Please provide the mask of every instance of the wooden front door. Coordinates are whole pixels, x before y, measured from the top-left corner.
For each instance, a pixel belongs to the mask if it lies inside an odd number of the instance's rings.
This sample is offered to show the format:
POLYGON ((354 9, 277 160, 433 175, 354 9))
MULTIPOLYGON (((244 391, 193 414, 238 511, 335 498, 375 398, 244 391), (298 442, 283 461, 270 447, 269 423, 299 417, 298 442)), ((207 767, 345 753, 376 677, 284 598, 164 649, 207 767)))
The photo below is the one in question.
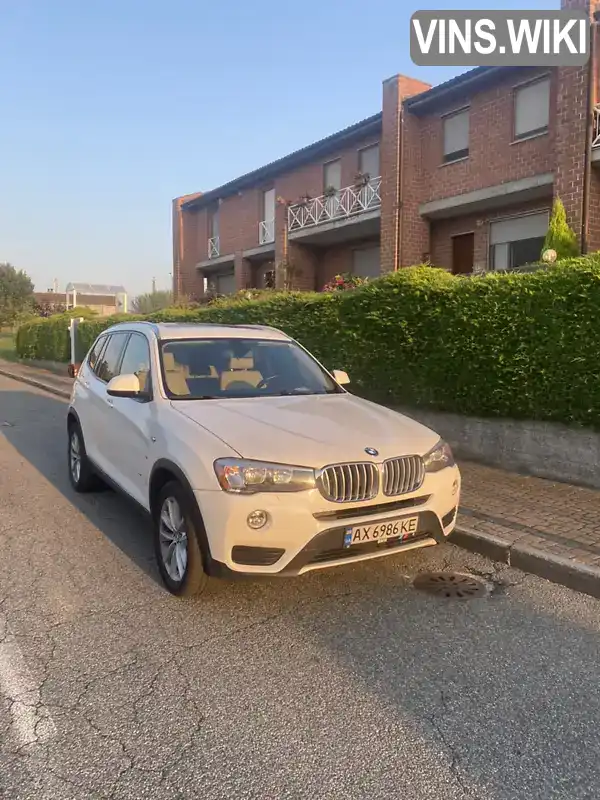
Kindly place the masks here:
POLYGON ((474 233, 467 233, 452 237, 452 270, 453 274, 466 274, 473 272, 474 260, 474 233))

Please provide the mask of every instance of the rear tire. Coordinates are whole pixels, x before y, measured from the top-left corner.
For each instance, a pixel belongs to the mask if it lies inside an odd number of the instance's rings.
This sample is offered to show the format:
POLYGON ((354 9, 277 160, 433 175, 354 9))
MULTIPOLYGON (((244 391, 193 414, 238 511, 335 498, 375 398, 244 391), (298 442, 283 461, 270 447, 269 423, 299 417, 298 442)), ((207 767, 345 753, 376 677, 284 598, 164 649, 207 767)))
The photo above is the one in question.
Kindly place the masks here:
POLYGON ((178 481, 171 481, 165 485, 159 493, 153 513, 155 554, 159 570, 164 584, 171 593, 181 597, 201 594, 206 588, 208 581, 200 546, 197 517, 187 493, 178 481))
POLYGON ((94 490, 98 488, 100 482, 93 469, 86 452, 84 440, 80 425, 76 422, 70 422, 68 429, 68 469, 70 482, 75 491, 79 493, 86 493, 94 490))

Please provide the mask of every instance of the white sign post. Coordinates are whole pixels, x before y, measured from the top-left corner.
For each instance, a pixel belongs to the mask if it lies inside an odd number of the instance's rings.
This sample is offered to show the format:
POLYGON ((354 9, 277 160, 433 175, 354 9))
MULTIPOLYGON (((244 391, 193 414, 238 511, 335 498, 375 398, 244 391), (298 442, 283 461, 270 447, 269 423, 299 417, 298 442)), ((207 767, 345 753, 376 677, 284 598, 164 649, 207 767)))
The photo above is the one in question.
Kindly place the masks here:
POLYGON ((77 353, 77 330, 79 323, 84 321, 84 318, 71 318, 69 326, 71 355, 70 362, 70 372, 72 371, 74 377, 76 377, 78 368, 77 353))

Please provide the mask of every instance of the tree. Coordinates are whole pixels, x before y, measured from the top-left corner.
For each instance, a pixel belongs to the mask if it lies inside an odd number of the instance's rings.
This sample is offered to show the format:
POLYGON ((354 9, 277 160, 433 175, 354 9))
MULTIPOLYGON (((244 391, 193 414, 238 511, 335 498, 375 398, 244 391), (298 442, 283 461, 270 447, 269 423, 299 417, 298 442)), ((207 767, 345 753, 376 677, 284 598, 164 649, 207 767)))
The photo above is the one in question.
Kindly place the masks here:
POLYGON ((140 314, 147 314, 167 308, 173 304, 173 295, 171 291, 167 290, 161 290, 140 295, 133 300, 132 305, 133 311, 140 314))
POLYGON ((33 302, 33 283, 27 274, 22 270, 18 270, 9 263, 0 263, 0 326, 12 326, 18 320, 19 316, 29 309, 33 302))
POLYGON ((555 251, 559 260, 561 259, 575 257, 579 255, 579 246, 575 232, 569 227, 564 206, 560 198, 556 197, 554 201, 551 217, 548 230, 545 239, 542 252, 550 249, 555 251))

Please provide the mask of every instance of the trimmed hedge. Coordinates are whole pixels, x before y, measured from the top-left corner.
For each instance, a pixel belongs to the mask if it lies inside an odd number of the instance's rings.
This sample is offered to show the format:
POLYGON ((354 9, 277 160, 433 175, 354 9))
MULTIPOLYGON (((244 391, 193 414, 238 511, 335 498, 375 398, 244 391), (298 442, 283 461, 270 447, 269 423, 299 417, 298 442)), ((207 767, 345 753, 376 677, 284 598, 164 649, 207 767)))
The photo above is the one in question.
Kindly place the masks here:
MULTIPOLYGON (((329 367, 347 369, 355 392, 383 403, 428 408, 471 415, 537 419, 600 427, 600 254, 568 261, 528 274, 489 274, 473 278, 455 277, 442 270, 425 267, 405 269, 355 290, 330 294, 274 293, 256 300, 225 300, 194 310, 169 309, 149 316, 154 321, 188 321, 271 324, 294 336, 329 367)), ((65 322, 53 318, 22 326, 17 335, 17 352, 23 357, 68 359, 68 345, 65 322)), ((87 348, 100 331, 113 323, 114 319, 86 321, 80 326, 87 348)))

